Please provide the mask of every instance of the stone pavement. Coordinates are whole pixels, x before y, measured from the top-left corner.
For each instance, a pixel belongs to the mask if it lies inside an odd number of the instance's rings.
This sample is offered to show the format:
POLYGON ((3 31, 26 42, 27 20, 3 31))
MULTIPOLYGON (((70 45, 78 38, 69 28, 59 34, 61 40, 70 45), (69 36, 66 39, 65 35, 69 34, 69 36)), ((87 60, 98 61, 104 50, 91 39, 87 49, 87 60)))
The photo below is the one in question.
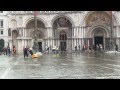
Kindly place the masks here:
POLYGON ((120 55, 118 54, 111 54, 111 55, 103 53, 78 53, 68 54, 65 53, 61 54, 44 54, 44 56, 39 59, 34 59, 28 58, 24 59, 23 56, 15 56, 17 57, 11 56, 12 57, 2 55, 1 57, 0 55, 0 78, 3 79, 119 79, 120 77, 120 55))

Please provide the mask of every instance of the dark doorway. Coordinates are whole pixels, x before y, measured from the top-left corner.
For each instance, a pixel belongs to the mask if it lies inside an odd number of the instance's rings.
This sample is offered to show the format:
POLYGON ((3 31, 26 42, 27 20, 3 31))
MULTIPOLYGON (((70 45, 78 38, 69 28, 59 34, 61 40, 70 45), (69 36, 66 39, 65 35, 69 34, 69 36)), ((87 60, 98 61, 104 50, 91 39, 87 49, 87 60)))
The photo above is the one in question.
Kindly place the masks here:
POLYGON ((42 52, 42 42, 38 42, 39 50, 39 52, 42 52))
POLYGON ((2 39, 0 39, 0 52, 2 52, 4 47, 4 40, 2 39))
POLYGON ((66 51, 67 44, 65 43, 67 42, 60 42, 61 51, 66 51))
POLYGON ((98 36, 94 37, 94 42, 95 46, 101 44, 103 45, 103 37, 101 36, 98 36))
POLYGON ((66 51, 67 46, 66 42, 67 38, 66 32, 62 31, 60 34, 60 43, 61 51, 66 51))

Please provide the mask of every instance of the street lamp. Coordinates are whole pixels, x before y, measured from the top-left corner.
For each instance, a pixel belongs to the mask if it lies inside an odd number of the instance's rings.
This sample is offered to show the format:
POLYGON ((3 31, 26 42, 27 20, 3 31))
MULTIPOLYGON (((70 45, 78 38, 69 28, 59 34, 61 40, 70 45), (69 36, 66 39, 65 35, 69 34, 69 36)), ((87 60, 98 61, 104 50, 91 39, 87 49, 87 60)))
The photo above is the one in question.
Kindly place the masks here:
POLYGON ((112 11, 110 11, 111 19, 111 31, 110 44, 110 49, 111 51, 114 50, 114 44, 115 44, 113 40, 113 15, 112 11))
POLYGON ((40 51, 39 50, 37 38, 37 11, 34 11, 34 19, 35 23, 34 30, 34 39, 33 50, 36 52, 40 51))

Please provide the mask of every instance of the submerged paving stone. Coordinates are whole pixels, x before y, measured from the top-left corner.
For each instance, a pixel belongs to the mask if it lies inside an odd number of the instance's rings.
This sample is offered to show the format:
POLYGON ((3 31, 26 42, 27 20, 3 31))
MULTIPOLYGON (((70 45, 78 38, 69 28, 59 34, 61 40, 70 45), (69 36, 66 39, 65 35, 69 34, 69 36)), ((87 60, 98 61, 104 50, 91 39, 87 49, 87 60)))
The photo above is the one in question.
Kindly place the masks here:
POLYGON ((4 56, 0 56, 0 78, 3 79, 119 79, 120 77, 120 55, 118 55, 112 54, 113 57, 111 58, 109 54, 97 53, 75 53, 71 54, 67 54, 63 55, 61 54, 59 55, 58 53, 57 57, 53 57, 53 54, 48 54, 43 55, 43 57, 39 59, 32 59, 30 58, 24 59, 23 56, 15 56, 17 57, 11 56, 12 57, 4 56))

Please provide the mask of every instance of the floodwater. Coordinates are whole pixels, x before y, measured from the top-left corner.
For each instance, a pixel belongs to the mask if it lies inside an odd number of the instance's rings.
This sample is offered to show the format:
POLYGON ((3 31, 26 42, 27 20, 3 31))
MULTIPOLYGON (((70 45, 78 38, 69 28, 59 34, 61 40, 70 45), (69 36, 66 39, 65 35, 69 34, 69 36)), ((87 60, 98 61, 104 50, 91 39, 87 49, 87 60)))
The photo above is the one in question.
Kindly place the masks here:
POLYGON ((7 56, 1 55, 0 58, 0 79, 119 79, 120 77, 120 54, 108 54, 97 52, 99 53, 89 52, 91 53, 85 52, 87 53, 69 53, 51 54, 44 54, 41 58, 37 59, 31 59, 30 57, 25 59, 21 55, 17 56, 7 56))

